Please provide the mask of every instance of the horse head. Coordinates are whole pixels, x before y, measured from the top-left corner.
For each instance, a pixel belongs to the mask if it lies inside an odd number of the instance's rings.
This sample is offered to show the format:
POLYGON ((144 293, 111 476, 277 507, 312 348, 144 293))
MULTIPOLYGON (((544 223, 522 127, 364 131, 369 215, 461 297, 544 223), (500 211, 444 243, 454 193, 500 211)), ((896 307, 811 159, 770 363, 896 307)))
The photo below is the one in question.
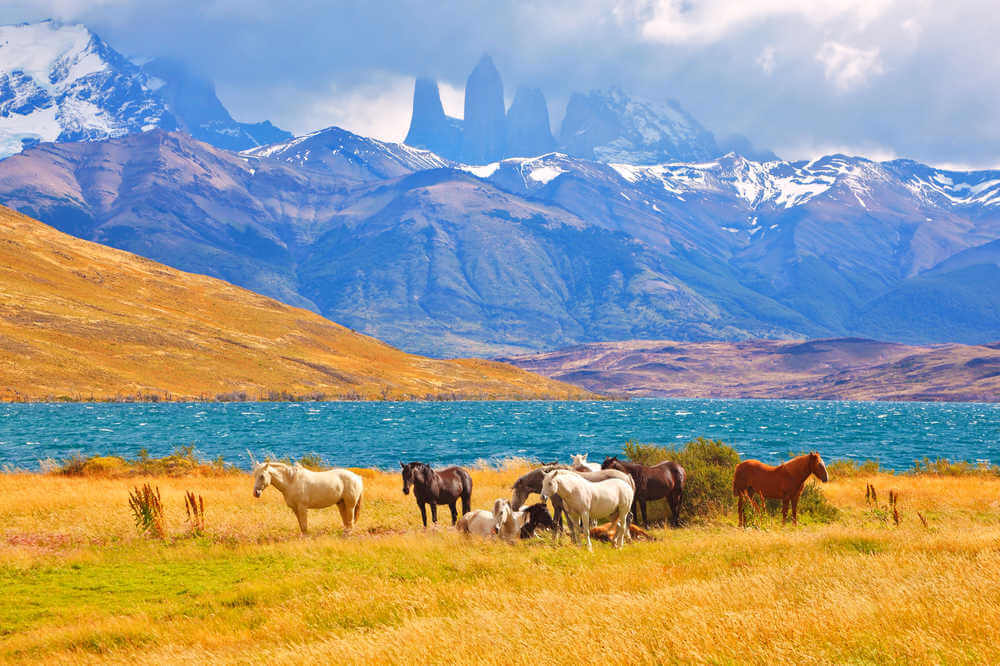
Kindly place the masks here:
POLYGON ((264 490, 271 482, 271 473, 270 462, 265 462, 256 464, 253 471, 254 477, 254 481, 253 494, 255 498, 259 498, 264 490))
POLYGON ((828 472, 824 462, 821 457, 817 452, 812 452, 809 454, 810 462, 810 471, 824 483, 829 481, 828 472))
POLYGON ((627 471, 621 461, 617 457, 611 456, 613 457, 607 457, 603 462, 601 466, 602 469, 613 469, 624 472, 627 471))
POLYGON ((540 496, 543 502, 558 493, 559 486, 558 475, 561 470, 556 470, 549 472, 544 476, 540 492, 540 496))
POLYGON ((574 454, 572 457, 572 464, 574 467, 584 465, 587 463, 588 453, 582 454, 574 454))
POLYGON ((495 522, 495 528, 498 533, 500 533, 503 525, 509 519, 512 514, 511 504, 505 499, 500 498, 495 501, 493 509, 493 514, 495 522))
POLYGON ((404 464, 400 462, 402 470, 403 488, 403 494, 409 494, 411 485, 415 485, 419 482, 428 486, 430 482, 431 468, 422 462, 412 462, 404 464))

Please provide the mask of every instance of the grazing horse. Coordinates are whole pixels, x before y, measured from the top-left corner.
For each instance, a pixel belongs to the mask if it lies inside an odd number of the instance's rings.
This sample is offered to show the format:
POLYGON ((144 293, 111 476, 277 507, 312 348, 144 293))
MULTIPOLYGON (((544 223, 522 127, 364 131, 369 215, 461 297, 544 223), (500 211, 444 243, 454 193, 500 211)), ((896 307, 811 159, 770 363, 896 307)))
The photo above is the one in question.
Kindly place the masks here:
POLYGON ((744 501, 751 501, 757 506, 752 494, 757 493, 767 499, 782 499, 783 522, 787 522, 788 509, 791 504, 793 523, 797 525, 797 505, 807 478, 813 474, 823 482, 827 482, 829 478, 824 462, 818 453, 812 452, 794 458, 776 467, 765 464, 757 460, 747 460, 738 464, 735 469, 733 484, 733 492, 738 498, 739 527, 746 527, 744 501))
POLYGON ((574 471, 581 472, 592 472, 601 470, 601 466, 596 463, 592 463, 587 461, 588 454, 584 453, 585 454, 576 454, 572 456, 572 461, 571 466, 574 471))
POLYGON ((612 478, 597 482, 592 482, 571 471, 557 470, 545 474, 540 495, 543 500, 558 495, 562 498, 565 512, 569 515, 570 530, 574 543, 577 543, 576 526, 582 525, 585 533, 588 550, 593 551, 590 535, 591 518, 611 517, 611 522, 616 523, 615 544, 619 549, 623 545, 627 529, 627 521, 634 494, 632 486, 621 478, 612 478))
POLYGON ((452 525, 456 524, 458 517, 456 504, 461 498, 463 515, 470 511, 472 480, 468 472, 460 467, 450 467, 435 471, 429 466, 420 462, 401 463, 403 484, 403 493, 408 495, 412 484, 417 504, 420 509, 424 527, 427 527, 426 505, 429 504, 431 509, 432 522, 437 524, 437 506, 447 504, 450 508, 452 525))
POLYGON ((307 534, 307 510, 325 508, 336 504, 339 508, 345 529, 351 530, 360 513, 363 481, 360 476, 346 469, 332 469, 318 472, 309 470, 301 466, 268 461, 256 464, 253 471, 254 479, 253 495, 259 498, 266 487, 272 485, 281 492, 286 503, 296 515, 302 533, 307 534))
POLYGON ((505 499, 497 499, 494 504, 493 513, 495 524, 496 533, 503 539, 507 541, 514 541, 520 537, 521 530, 527 522, 529 517, 526 511, 514 511, 509 501, 505 499))
MULTIPOLYGON (((544 477, 549 471, 560 470, 574 471, 563 465, 545 465, 526 473, 516 480, 512 487, 513 491, 511 502, 512 507, 515 511, 521 509, 531 493, 540 493, 544 477)), ((634 487, 634 482, 628 474, 615 470, 599 470, 595 472, 576 472, 581 476, 590 481, 595 482, 611 478, 618 478, 626 481, 634 487)), ((553 511, 553 516, 557 531, 561 531, 562 527, 563 502, 559 495, 551 496, 553 511)))
POLYGON ((545 529, 556 530, 557 526, 543 501, 522 509, 527 514, 528 518, 527 522, 521 527, 520 537, 523 539, 532 538, 536 530, 540 528, 545 529))
POLYGON ((647 501, 666 499, 670 507, 672 516, 671 524, 675 527, 679 527, 679 514, 686 477, 685 470, 677 463, 669 461, 650 466, 620 460, 615 457, 608 457, 602 464, 602 469, 614 469, 627 472, 635 482, 635 504, 632 508, 634 520, 638 521, 639 515, 637 509, 641 510, 643 526, 648 528, 647 501))
POLYGON ((458 531, 466 534, 475 535, 483 537, 493 537, 496 533, 495 526, 496 522, 493 513, 483 510, 476 510, 465 513, 457 522, 455 526, 458 531))

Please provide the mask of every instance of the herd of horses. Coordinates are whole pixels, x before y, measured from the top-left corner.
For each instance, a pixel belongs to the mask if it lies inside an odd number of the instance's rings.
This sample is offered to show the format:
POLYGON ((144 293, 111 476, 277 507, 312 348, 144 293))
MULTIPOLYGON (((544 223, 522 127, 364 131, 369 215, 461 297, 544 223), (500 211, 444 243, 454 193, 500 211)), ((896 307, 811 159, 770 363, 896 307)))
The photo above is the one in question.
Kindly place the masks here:
MULTIPOLYGON (((448 505, 453 526, 467 534, 511 540, 532 537, 538 529, 551 530, 557 538, 562 531, 564 515, 574 543, 578 543, 577 529, 582 529, 588 548, 592 550, 590 525, 601 518, 611 522, 613 543, 620 548, 636 529, 632 522, 640 520, 648 528, 647 501, 665 500, 670 510, 670 523, 677 528, 687 478, 683 466, 670 461, 650 466, 608 457, 600 465, 588 462, 586 454, 574 456, 571 465, 549 463, 529 471, 514 482, 511 499, 497 498, 491 511, 471 509, 473 481, 468 471, 456 465, 436 470, 422 462, 400 463, 404 494, 414 494, 425 529, 428 525, 427 510, 429 506, 432 523, 437 524, 437 506, 448 505), (528 497, 537 493, 542 501, 527 507, 528 497)), ((307 533, 307 510, 338 506, 345 528, 351 530, 359 517, 364 486, 361 476, 341 467, 321 472, 273 461, 254 463, 254 496, 258 498, 268 485, 276 487, 297 517, 301 533, 307 533)), ((828 473, 820 455, 814 451, 774 467, 752 459, 736 465, 732 489, 738 500, 739 526, 746 527, 745 504, 749 502, 760 508, 754 496, 782 501, 783 521, 787 521, 789 509, 796 524, 798 502, 807 479, 812 475, 826 483, 828 473)))

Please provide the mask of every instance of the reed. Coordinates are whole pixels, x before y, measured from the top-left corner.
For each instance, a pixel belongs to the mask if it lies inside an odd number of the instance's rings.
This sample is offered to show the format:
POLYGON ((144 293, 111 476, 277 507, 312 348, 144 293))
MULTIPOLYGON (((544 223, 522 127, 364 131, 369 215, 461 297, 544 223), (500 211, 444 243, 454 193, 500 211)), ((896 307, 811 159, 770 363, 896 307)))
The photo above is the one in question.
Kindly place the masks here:
POLYGON ((158 486, 155 490, 151 485, 147 483, 140 487, 136 487, 130 492, 128 501, 134 520, 136 528, 140 533, 162 539, 166 537, 166 531, 163 507, 158 486))

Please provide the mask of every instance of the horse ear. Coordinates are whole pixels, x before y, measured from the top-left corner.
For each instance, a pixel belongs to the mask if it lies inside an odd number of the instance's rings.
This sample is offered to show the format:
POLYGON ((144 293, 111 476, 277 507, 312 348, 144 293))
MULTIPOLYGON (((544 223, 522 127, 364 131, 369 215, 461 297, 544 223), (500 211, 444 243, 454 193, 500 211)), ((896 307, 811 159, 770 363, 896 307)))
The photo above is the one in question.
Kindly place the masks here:
POLYGON ((402 461, 399 461, 399 464, 401 468, 405 469, 406 466, 405 465, 402 461))

